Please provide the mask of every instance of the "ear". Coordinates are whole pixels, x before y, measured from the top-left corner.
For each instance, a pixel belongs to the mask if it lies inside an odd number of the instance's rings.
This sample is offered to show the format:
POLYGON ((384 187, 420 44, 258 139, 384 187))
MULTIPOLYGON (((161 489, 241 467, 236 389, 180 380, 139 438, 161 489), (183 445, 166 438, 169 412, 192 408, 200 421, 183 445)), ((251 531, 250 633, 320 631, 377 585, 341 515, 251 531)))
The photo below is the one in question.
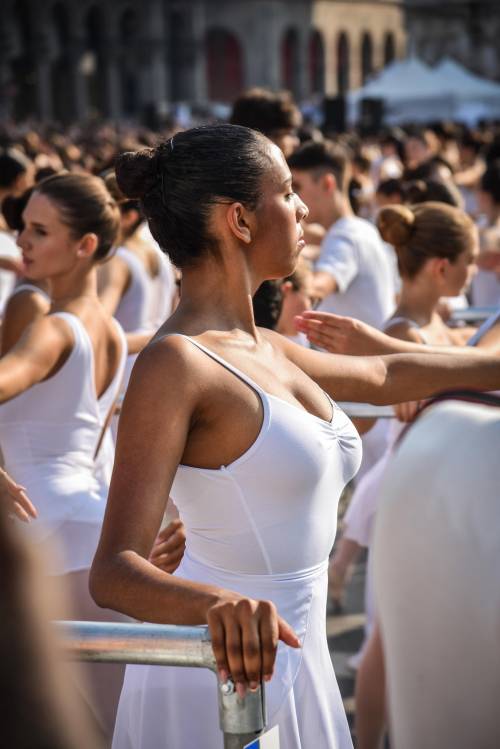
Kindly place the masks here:
POLYGON ((335 192, 338 188, 336 177, 331 173, 328 172, 321 176, 321 185, 325 192, 331 194, 335 192))
POLYGON ((77 256, 83 258, 90 258, 94 254, 97 249, 98 245, 98 238, 96 234, 92 233, 87 233, 81 238, 77 252, 77 256))
POLYGON ((446 258, 437 258, 431 258, 429 262, 430 264, 430 269, 432 274, 436 280, 445 280, 446 273, 449 267, 449 260, 446 258))
POLYGON ((226 213, 226 218, 227 224, 231 232, 238 240, 247 244, 251 243, 253 236, 253 222, 251 219, 252 214, 240 203, 233 203, 228 206, 226 213))
POLYGON ((281 284, 280 289, 283 296, 287 296, 289 294, 293 291, 293 285, 291 281, 286 281, 281 284))

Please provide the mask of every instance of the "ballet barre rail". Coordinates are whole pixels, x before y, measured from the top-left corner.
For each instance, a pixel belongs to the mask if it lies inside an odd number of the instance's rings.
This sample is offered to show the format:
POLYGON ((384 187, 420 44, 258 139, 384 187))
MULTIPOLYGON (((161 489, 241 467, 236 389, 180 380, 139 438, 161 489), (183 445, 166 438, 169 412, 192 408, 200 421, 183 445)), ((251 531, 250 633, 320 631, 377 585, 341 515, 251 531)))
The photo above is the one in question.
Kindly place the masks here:
POLYGON ((338 405, 350 418, 369 419, 395 419, 395 414, 393 408, 390 406, 378 406, 364 403, 344 402, 339 402, 338 405))
POLYGON ((266 727, 265 698, 263 683, 255 692, 248 691, 244 698, 239 697, 231 680, 223 683, 218 678, 208 630, 206 626, 193 627, 147 624, 100 622, 59 621, 56 626, 62 641, 63 651, 69 659, 90 662, 105 662, 207 668, 216 675, 219 707, 219 720, 224 742, 224 749, 242 749, 250 744, 257 747, 258 737, 266 727))
POLYGON ((453 310, 450 319, 455 322, 461 321, 462 322, 483 322, 496 312, 498 311, 498 307, 469 307, 469 308, 453 310))

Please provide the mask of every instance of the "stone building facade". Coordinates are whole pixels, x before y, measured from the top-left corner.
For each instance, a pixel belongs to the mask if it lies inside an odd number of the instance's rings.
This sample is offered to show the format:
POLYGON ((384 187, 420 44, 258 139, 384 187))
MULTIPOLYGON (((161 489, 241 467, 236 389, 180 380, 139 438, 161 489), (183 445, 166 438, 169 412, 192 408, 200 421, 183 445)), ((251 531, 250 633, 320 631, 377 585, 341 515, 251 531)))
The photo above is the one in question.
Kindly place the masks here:
POLYGON ((113 119, 134 118, 151 109, 167 111, 172 102, 230 102, 241 89, 254 85, 290 89, 299 100, 341 93, 355 87, 390 60, 405 54, 405 36, 402 0, 388 0, 139 0, 3 0, 0 18, 0 117, 27 117, 68 122, 96 114, 113 119))
POLYGON ((406 14, 409 37, 409 49, 431 65, 446 56, 452 57, 476 73, 488 78, 500 80, 500 0, 412 0, 406 0, 406 14))

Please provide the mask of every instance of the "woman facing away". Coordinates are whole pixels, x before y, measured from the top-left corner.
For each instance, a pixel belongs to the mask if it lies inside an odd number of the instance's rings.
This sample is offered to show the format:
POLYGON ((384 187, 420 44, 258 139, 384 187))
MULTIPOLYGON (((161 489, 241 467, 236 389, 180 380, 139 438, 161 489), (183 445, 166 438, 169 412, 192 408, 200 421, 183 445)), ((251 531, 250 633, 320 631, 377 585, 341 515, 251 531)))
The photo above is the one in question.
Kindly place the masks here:
MULTIPOLYGON (((291 175, 280 150, 259 133, 237 126, 221 125, 182 132, 159 147, 121 156, 116 166, 119 186, 130 198, 139 198, 154 236, 184 273, 180 305, 136 361, 123 407, 114 470, 103 529, 90 580, 92 595, 101 606, 111 607, 144 621, 189 625, 208 624, 221 681, 231 676, 241 697, 263 679, 268 681, 267 700, 270 726, 279 725, 281 743, 286 749, 352 747, 349 732, 327 645, 325 626, 328 556, 335 536, 337 503, 341 490, 360 465, 360 443, 355 429, 331 398, 385 403, 420 398, 445 387, 467 386, 490 389, 500 382, 498 359, 419 354, 381 357, 338 357, 306 349, 271 331, 254 327, 251 296, 264 280, 285 277, 292 273, 303 245, 301 223, 308 210, 291 190, 291 175), (186 552, 176 575, 166 574, 147 561, 170 493, 186 526, 186 552)), ((114 749, 205 746, 219 747, 216 690, 209 673, 131 665, 127 670, 114 737, 114 749)))
MULTIPOLYGON (((35 542, 50 545, 57 554, 52 574, 62 577, 71 597, 73 616, 78 619, 118 618, 114 612, 100 613, 88 593, 88 574, 99 536, 108 486, 96 477, 94 460, 107 415, 115 399, 124 370, 126 348, 123 332, 101 306, 97 296, 96 263, 106 257, 115 240, 119 221, 118 209, 100 179, 81 174, 65 174, 51 177, 36 186, 23 212, 23 228, 18 238, 23 257, 26 278, 36 283, 49 283, 51 297, 49 313, 37 315, 0 361, 0 438, 6 469, 15 482, 24 487, 38 514, 26 530, 35 542)), ((89 671, 95 691, 88 698, 103 732, 111 733, 121 681, 119 671, 100 666, 89 671)))
MULTIPOLYGON (((412 207, 389 206, 381 210, 377 219, 377 225, 383 239, 395 248, 402 283, 398 305, 393 315, 385 324, 383 330, 390 336, 401 340, 434 346, 453 346, 461 340, 457 331, 447 327, 438 313, 440 298, 458 296, 468 288, 476 269, 475 263, 478 253, 478 232, 471 218, 458 208, 437 202, 425 202, 412 207)), ((401 424, 395 422, 390 425, 388 445, 383 455, 363 477, 357 486, 344 519, 344 530, 330 565, 330 585, 332 598, 336 604, 340 603, 345 577, 349 567, 361 547, 369 547, 382 478, 395 441, 402 428, 401 424)), ((366 609, 368 617, 367 632, 371 629, 371 585, 367 585, 366 609)))

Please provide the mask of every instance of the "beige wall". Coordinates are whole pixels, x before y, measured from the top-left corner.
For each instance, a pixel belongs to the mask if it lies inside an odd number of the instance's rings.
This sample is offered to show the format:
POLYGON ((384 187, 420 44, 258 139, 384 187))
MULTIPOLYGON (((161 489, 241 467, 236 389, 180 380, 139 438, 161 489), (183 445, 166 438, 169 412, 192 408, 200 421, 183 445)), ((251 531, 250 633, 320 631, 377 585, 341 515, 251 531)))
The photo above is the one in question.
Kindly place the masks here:
POLYGON ((349 89, 361 87, 361 40, 364 32, 369 32, 372 37, 374 70, 383 68, 385 33, 390 32, 394 33, 397 58, 405 57, 406 45, 406 36, 402 4, 398 2, 366 2, 326 0, 318 0, 313 7, 313 25, 324 34, 326 65, 325 86, 325 93, 331 96, 337 94, 337 41, 340 33, 344 32, 348 35, 350 52, 349 79, 349 89))

